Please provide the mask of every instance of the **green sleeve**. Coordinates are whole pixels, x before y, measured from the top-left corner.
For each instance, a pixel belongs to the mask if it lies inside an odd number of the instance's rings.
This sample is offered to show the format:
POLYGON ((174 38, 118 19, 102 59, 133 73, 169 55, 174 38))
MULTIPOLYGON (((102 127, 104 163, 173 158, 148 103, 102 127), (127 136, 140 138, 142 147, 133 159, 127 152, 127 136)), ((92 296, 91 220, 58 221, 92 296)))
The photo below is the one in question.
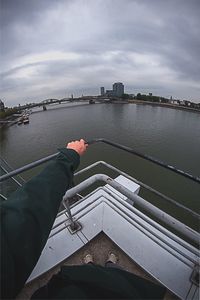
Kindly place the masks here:
POLYGON ((57 214, 63 195, 72 183, 73 175, 74 170, 78 167, 80 160, 79 155, 73 150, 63 148, 55 160, 50 163, 41 173, 29 181, 11 195, 9 199, 1 204, 1 288, 2 298, 14 298, 22 288, 37 262, 44 247, 57 214))

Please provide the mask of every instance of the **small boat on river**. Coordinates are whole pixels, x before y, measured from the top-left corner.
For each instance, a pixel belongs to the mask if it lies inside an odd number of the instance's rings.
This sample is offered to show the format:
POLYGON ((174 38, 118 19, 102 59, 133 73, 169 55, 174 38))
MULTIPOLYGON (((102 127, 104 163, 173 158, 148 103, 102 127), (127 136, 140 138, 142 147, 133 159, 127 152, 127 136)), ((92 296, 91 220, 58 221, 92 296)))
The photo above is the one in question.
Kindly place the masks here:
POLYGON ((92 98, 90 101, 89 99, 89 104, 95 104, 95 102, 92 98))
POLYGON ((18 120, 17 124, 20 125, 24 124, 23 123, 23 117, 20 117, 18 120))
POLYGON ((24 117, 23 122, 24 125, 29 124, 29 119, 28 115, 24 117))
POLYGON ((29 113, 26 113, 22 115, 18 120, 17 124, 20 125, 25 124, 23 125, 29 124, 29 113))

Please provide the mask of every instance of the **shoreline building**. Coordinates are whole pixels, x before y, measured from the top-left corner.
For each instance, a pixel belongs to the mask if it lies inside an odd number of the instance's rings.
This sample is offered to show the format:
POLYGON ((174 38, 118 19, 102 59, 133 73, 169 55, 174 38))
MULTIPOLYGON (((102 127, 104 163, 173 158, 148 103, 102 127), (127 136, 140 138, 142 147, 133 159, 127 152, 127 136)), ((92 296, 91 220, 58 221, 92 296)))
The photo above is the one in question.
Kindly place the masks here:
POLYGON ((117 82, 113 84, 113 89, 111 90, 106 90, 106 91, 105 93, 105 88, 103 87, 100 88, 101 96, 116 97, 122 97, 122 96, 124 93, 124 84, 120 82, 117 82))
POLYGON ((104 96, 105 94, 105 88, 103 87, 100 88, 101 96, 104 96))
POLYGON ((113 92, 114 96, 119 97, 121 97, 124 93, 124 87, 123 83, 119 82, 117 82, 113 84, 113 92))
POLYGON ((0 98, 0 111, 3 112, 5 111, 5 106, 2 100, 0 98))
POLYGON ((114 96, 113 90, 106 90, 106 96, 110 97, 114 96))

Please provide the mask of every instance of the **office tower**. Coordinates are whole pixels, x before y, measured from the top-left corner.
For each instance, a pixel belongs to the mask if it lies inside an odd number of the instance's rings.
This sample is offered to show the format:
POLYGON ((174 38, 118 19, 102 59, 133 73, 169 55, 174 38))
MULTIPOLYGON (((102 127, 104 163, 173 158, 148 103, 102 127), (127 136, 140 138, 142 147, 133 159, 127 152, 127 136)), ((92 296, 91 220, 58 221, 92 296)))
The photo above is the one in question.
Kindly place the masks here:
POLYGON ((124 93, 124 87, 123 83, 119 82, 117 82, 113 84, 113 92, 114 96, 121 97, 124 93))

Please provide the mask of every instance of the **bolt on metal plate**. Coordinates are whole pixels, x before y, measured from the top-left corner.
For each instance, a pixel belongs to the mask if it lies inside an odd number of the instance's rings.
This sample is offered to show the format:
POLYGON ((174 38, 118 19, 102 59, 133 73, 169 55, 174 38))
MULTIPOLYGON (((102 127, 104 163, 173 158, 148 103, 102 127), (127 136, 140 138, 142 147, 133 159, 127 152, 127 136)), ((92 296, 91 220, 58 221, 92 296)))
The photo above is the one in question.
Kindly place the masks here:
POLYGON ((67 226, 67 228, 71 234, 74 234, 82 229, 82 227, 81 223, 77 222, 79 221, 73 221, 75 222, 67 226))

